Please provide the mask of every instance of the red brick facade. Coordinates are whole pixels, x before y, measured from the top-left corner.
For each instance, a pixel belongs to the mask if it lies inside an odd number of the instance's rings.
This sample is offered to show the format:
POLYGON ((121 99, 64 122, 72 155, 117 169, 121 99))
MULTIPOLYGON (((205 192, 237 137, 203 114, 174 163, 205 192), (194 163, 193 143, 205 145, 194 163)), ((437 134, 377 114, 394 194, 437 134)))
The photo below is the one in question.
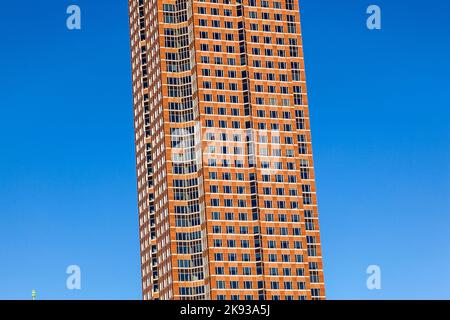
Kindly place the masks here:
POLYGON ((293 0, 172 0, 129 0, 139 206, 143 293, 145 299, 324 299, 325 295, 307 95, 298 2, 293 0))

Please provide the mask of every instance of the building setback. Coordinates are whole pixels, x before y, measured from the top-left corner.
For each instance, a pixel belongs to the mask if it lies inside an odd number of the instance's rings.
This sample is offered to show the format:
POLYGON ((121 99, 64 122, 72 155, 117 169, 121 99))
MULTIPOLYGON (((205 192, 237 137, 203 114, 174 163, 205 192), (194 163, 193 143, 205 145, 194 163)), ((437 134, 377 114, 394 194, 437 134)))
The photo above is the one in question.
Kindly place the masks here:
POLYGON ((307 96, 299 8, 297 0, 129 0, 134 112, 143 299, 238 299, 242 300, 309 299, 325 299, 325 293, 307 96))

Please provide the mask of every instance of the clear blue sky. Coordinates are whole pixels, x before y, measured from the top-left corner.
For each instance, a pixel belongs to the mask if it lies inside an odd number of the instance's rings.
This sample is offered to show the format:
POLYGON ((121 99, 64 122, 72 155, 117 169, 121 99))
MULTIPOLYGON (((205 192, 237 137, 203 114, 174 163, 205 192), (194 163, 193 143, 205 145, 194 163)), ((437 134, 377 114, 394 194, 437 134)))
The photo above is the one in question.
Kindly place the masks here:
MULTIPOLYGON (((362 1, 302 0, 303 28, 315 155, 328 297, 334 299, 450 298, 450 129, 450 2, 443 0, 413 1, 362 1), (383 31, 369 31, 365 26, 365 10, 369 4, 379 4, 383 11, 383 31), (382 291, 366 290, 366 267, 373 263, 382 268, 382 291)), ((38 289, 40 299, 140 299, 138 240, 127 11, 127 1, 85 0, 35 1, 26 0, 2 2, 0 13, 0 194, 0 298, 28 299, 32 288, 38 289), (65 26, 66 9, 69 4, 79 4, 82 10, 82 31, 68 31, 65 26), (65 290, 66 267, 73 264, 82 267, 82 291, 65 290)))

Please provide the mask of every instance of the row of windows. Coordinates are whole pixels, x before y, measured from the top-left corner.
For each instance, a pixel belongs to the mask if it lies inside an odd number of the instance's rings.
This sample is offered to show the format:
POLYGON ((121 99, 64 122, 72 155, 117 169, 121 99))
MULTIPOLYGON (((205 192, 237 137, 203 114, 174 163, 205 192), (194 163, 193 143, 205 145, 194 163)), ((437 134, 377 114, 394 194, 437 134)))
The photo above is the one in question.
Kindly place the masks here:
MULTIPOLYGON (((240 213, 236 215, 233 212, 222 213, 220 212, 212 212, 212 220, 222 220, 223 218, 226 220, 234 220, 237 215, 238 220, 243 221, 248 221, 248 213, 240 213)), ((277 214, 277 221, 282 222, 288 222, 288 216, 285 214, 277 214)), ((275 215, 272 213, 266 213, 265 216, 265 221, 271 222, 275 221, 275 215)), ((296 214, 291 214, 291 222, 295 223, 300 222, 300 215, 296 214)), ((313 218, 313 211, 309 210, 305 210, 304 213, 305 218, 313 218)))
MULTIPOLYGON (((231 295, 229 300, 242 300, 240 295, 231 295)), ((227 300, 227 296, 225 295, 221 294, 217 295, 217 300, 227 300)), ((270 298, 272 300, 281 300, 281 296, 279 295, 271 295, 270 298)), ((250 301, 254 299, 252 295, 244 295, 244 300, 250 301)), ((294 300, 294 296, 292 295, 287 295, 283 297, 286 300, 294 300)), ((301 295, 297 296, 298 300, 307 300, 307 296, 305 295, 301 295)), ((260 300, 266 300, 266 296, 262 295, 257 298, 260 300)))
MULTIPOLYGON (((296 263, 302 263, 304 262, 303 255, 297 254, 293 255, 289 254, 280 254, 282 255, 274 254, 268 254, 267 257, 268 257, 267 261, 270 262, 278 262, 289 263, 293 261, 296 263), (280 257, 282 259, 277 259, 280 257)), ((233 262, 238 261, 238 257, 237 253, 228 253, 227 256, 227 261, 229 261, 233 262)), ((214 253, 214 259, 216 262, 219 261, 225 261, 224 258, 224 253, 214 253)), ((261 259, 260 257, 256 257, 255 261, 260 261, 261 259)), ((247 260, 250 261, 254 261, 252 260, 247 260)))
MULTIPOLYGON (((220 163, 219 163, 218 159, 208 158, 207 162, 207 166, 212 167, 218 167, 220 166, 226 168, 231 167, 240 168, 244 168, 244 160, 234 160, 234 165, 232 166, 230 160, 226 159, 222 159, 220 163)), ((175 174, 187 174, 197 172, 198 170, 196 165, 174 164, 172 171, 175 174)), ((271 162, 262 160, 259 168, 266 169, 284 170, 281 162, 271 162)), ((301 168, 301 179, 310 179, 310 174, 309 169, 305 168, 301 168)), ((242 149, 238 147, 233 147, 234 155, 243 154, 242 149)), ((216 150, 214 146, 208 146, 207 153, 216 153, 216 150)), ((296 170, 295 165, 291 163, 287 163, 287 170, 296 170)), ((300 154, 308 154, 307 146, 302 146, 300 154)), ((236 188, 236 193, 241 194, 245 193, 245 190, 240 187, 236 188)), ((219 150, 224 154, 229 154, 227 149, 223 149, 229 147, 223 147, 219 150)), ((264 194, 272 194, 271 190, 264 188, 264 194)), ((284 193, 281 189, 277 189, 277 195, 284 195, 284 193)), ((210 191, 212 193, 219 193, 219 191, 212 187, 210 191)), ((226 189, 230 191, 223 193, 233 193, 230 189, 226 189)), ((293 189, 291 192, 295 192, 293 189)))
MULTIPOLYGON (((270 7, 274 9, 279 9, 294 10, 294 0, 277 1, 261 0, 248 0, 248 5, 251 6, 255 7, 259 5, 260 7, 264 8, 268 8, 270 7), (284 4, 284 7, 282 7, 282 4, 284 4), (272 3, 272 6, 269 5, 272 3)), ((238 2, 241 3, 241 1, 238 2)))
MULTIPOLYGON (((222 146, 208 145, 205 153, 215 154, 230 155, 248 155, 242 147, 236 146, 232 147, 226 146, 222 146)), ((295 164, 290 162, 286 163, 286 168, 284 168, 281 162, 275 162, 271 164, 269 161, 262 161, 260 167, 264 169, 268 169, 272 168, 278 170, 296 170, 295 164)), ((270 156, 275 157, 282 157, 283 155, 281 149, 272 148, 270 156)), ((269 152, 267 148, 260 147, 258 154, 262 156, 269 156, 269 152)), ((217 159, 209 158, 208 161, 208 165, 213 167, 218 166, 217 159)), ((285 153, 285 157, 293 157, 293 149, 287 149, 285 153)), ((231 163, 226 159, 222 161, 222 167, 230 167, 231 163)), ((235 160, 235 167, 243 167, 243 160, 235 160)), ((286 141, 293 145, 292 140, 286 137, 286 141)), ((239 128, 239 126, 234 126, 234 128, 239 128)), ((279 142, 275 144, 280 144, 279 142)))
MULTIPOLYGON (((267 48, 262 51, 260 47, 252 47, 251 50, 251 54, 258 56, 264 56, 271 57, 275 56, 284 58, 287 57, 286 50, 282 49, 275 50, 270 48, 267 48)), ((236 46, 228 46, 230 45, 225 46, 226 50, 227 51, 223 51, 223 45, 219 44, 210 45, 206 43, 200 43, 200 51, 220 53, 225 52, 229 54, 233 54, 236 53, 236 46)), ((299 51, 297 47, 291 46, 289 52, 289 57, 299 57, 299 51)))
MULTIPOLYGON (((257 43, 272 44, 281 45, 279 46, 287 45, 286 40, 286 38, 280 37, 275 37, 275 42, 273 42, 273 37, 271 36, 266 36, 252 35, 250 39, 252 43, 257 43)), ((297 46, 298 42, 297 39, 293 38, 288 38, 288 42, 290 46, 297 46)))
MULTIPOLYGON (((269 275, 272 276, 277 276, 281 275, 286 276, 294 276, 303 277, 305 273, 304 268, 298 268, 294 269, 294 273, 292 268, 282 268, 281 274, 279 268, 269 268, 269 275)), ((228 267, 228 275, 252 275, 252 268, 250 267, 242 267, 242 270, 240 274, 239 272, 239 268, 235 266, 230 266, 232 267, 228 267)), ((225 275, 225 267, 221 266, 217 266, 216 268, 215 266, 215 275, 225 275)))
MULTIPOLYGON (((202 102, 208 102, 227 103, 238 104, 240 101, 239 96, 231 95, 217 94, 213 100, 213 94, 203 94, 202 102)), ((292 106, 291 99, 287 98, 282 98, 281 101, 277 98, 273 98, 255 97, 255 104, 258 105, 281 106, 287 107, 292 106)), ((169 96, 182 96, 190 93, 189 89, 183 92, 183 91, 177 88, 169 88, 169 96), (170 90, 173 90, 177 92, 171 93, 170 90)), ((294 105, 302 105, 302 96, 294 97, 294 105)), ((288 87, 280 87, 281 94, 289 94, 288 87)), ((225 90, 223 85, 219 83, 217 87, 222 90, 225 90)), ((275 93, 276 88, 268 88, 270 89, 269 93, 275 93)), ((234 84, 230 84, 229 88, 234 87, 234 90, 236 90, 236 86, 234 84)), ((248 98, 244 97, 245 104, 248 102, 248 98)), ((255 91, 260 93, 262 89, 258 90, 255 91)), ((266 117, 262 115, 258 117, 266 117)), ((211 114, 213 112, 206 112, 211 114)), ((284 118, 289 119, 288 116, 284 118)), ((277 117, 271 117, 274 118, 279 118, 277 117)))
MULTIPOLYGON (((219 65, 224 65, 224 59, 221 57, 214 57, 213 63, 219 65)), ((211 62, 211 57, 207 56, 201 56, 201 63, 208 64, 212 63, 211 62)), ((226 60, 227 63, 225 64, 232 66, 236 65, 236 58, 232 58, 228 57, 226 60)))
MULTIPOLYGON (((253 289, 253 282, 251 281, 242 281, 244 282, 236 281, 230 281, 229 284, 229 288, 232 289, 253 289)), ((294 290, 293 282, 288 281, 284 281, 283 284, 283 288, 286 290, 294 290)), ((216 282, 216 288, 219 289, 226 289, 226 285, 225 281, 219 280, 217 281, 216 282)), ((270 288, 273 290, 279 290, 280 288, 280 283, 275 281, 271 281, 270 284, 270 288)), ((306 283, 304 282, 296 282, 296 289, 301 290, 306 290, 306 283)))
MULTIPOLYGON (((239 268, 234 266, 228 268, 228 274, 231 275, 239 275, 239 268)), ((215 274, 218 275, 225 275, 225 267, 221 266, 217 266, 219 267, 215 267, 215 274)), ((250 267, 242 267, 242 275, 252 275, 252 268, 250 267)))
MULTIPOLYGON (((238 91, 238 83, 228 83, 228 86, 226 87, 224 82, 215 82, 215 90, 223 90, 238 91)), ((282 94, 289 94, 289 87, 285 86, 280 86, 268 85, 266 92, 269 93, 277 93, 277 91, 282 94)), ((203 89, 212 89, 212 81, 203 81, 203 89)), ((255 92, 265 92, 265 86, 259 84, 254 87, 255 92)), ((272 98, 268 101, 270 105, 277 105, 278 103, 275 97, 273 101, 272 98)), ((283 100, 283 105, 290 106, 289 99, 286 99, 286 101, 283 100)), ((301 90, 299 86, 294 86, 292 90, 296 93, 298 92, 295 90, 301 90)), ((221 98, 219 99, 226 100, 221 98)), ((243 89, 246 90, 246 88, 243 89)))
MULTIPOLYGON (((207 132, 206 136, 206 140, 211 141, 222 141, 227 142, 225 141, 241 142, 242 140, 240 139, 241 135, 237 135, 233 134, 233 139, 228 141, 228 137, 227 133, 216 134, 212 132, 207 132)), ((271 136, 270 143, 272 144, 281 144, 281 135, 272 134, 271 136)), ((257 142, 260 143, 265 144, 269 143, 268 135, 259 135, 257 138, 257 142)), ((284 138, 284 144, 290 145, 294 144, 293 136, 286 135, 284 138)), ((297 137, 299 142, 306 142, 308 138, 304 135, 298 135, 297 137)), ((221 115, 227 115, 224 113, 218 113, 221 115)))
MULTIPOLYGON (((283 9, 283 8, 287 10, 294 10, 294 0, 277 1, 261 0, 248 0, 248 6, 257 7, 258 5, 263 8, 283 9), (269 5, 272 4, 272 6, 269 5)), ((237 4, 242 4, 244 0, 235 0, 237 1, 229 0, 209 0, 210 3, 237 4)), ((208 2, 205 0, 198 0, 198 2, 208 2)))
MULTIPOLYGON (((241 207, 247 207, 247 201, 245 200, 240 199, 236 201, 236 203, 232 200, 234 199, 224 199, 223 204, 223 206, 228 207, 236 207, 234 206, 241 207)), ((221 202, 220 199, 211 199, 210 204, 211 206, 216 207, 221 206, 221 202)))
MULTIPOLYGON (((272 175, 268 174, 263 174, 261 180, 263 182, 274 182, 281 183, 285 182, 292 183, 296 183, 297 181, 297 176, 293 175, 288 175, 286 180, 285 178, 282 174, 278 174, 274 175, 272 180, 272 175)), ((232 180, 233 176, 232 173, 228 172, 223 172, 221 176, 222 180, 232 180)), ((211 171, 210 173, 209 171, 209 179, 212 180, 218 180, 219 178, 218 172, 211 171)), ((244 181, 245 176, 244 173, 236 173, 234 174, 235 180, 241 181, 244 181)))
MULTIPOLYGON (((225 132, 206 132, 206 140, 211 141, 219 140, 221 141, 225 141, 242 142, 242 134, 237 133, 229 134, 225 132)), ((271 133, 271 143, 276 144, 281 144, 281 136, 275 133, 271 133)), ((257 142, 262 143, 268 143, 268 136, 260 133, 257 137, 257 142)), ((286 135, 284 140, 285 144, 292 144, 293 138, 294 137, 286 135)), ((299 142, 306 142, 307 138, 305 135, 301 134, 296 136, 299 142)), ((301 159, 301 167, 308 167, 309 163, 307 160, 301 159)), ((219 108, 219 115, 226 115, 225 108, 219 108)), ((212 107, 206 107, 205 110, 207 114, 212 114, 212 107)), ((283 118, 285 118, 284 115, 290 114, 290 112, 283 112, 283 118)), ((303 116, 302 112, 297 113, 296 109, 296 115, 303 116)), ((231 115, 235 115, 233 111, 231 115)), ((230 109, 233 110, 239 110, 237 109, 230 109)), ((249 136, 245 138, 251 138, 249 136)))
MULTIPOLYGON (((264 169, 270 169, 270 168, 278 170, 297 170, 294 162, 287 162, 285 167, 283 163, 277 161, 272 163, 262 160, 260 167, 264 169)), ((208 159, 208 167, 217 167, 217 159, 208 159)), ((230 162, 226 159, 222 161, 222 167, 230 167, 230 162)), ((239 160, 235 160, 235 166, 239 168, 243 167, 243 162, 239 160)), ((234 154, 243 154, 240 147, 234 147, 234 154)), ((220 150, 222 154, 228 154, 227 149, 229 147, 221 147, 220 150)), ((215 153, 215 146, 209 146, 208 153, 215 153)), ((211 190, 211 192, 217 193, 217 191, 211 190)), ((231 189, 230 192, 223 192, 226 193, 231 193, 231 189)), ((277 195, 284 195, 284 193, 277 195)), ((288 138, 290 137, 285 137, 288 138)))
MULTIPOLYGON (((283 14, 278 12, 273 13, 273 15, 269 12, 262 12, 259 16, 258 12, 254 11, 249 11, 249 16, 251 19, 255 19, 270 20, 283 21, 283 14)), ((291 22, 295 22, 295 15, 286 14, 286 21, 291 22)))
MULTIPOLYGON (((298 48, 291 47, 290 52, 290 57, 298 57, 298 48)), ((222 46, 220 45, 214 45, 213 48, 215 53, 222 53, 222 46)), ((261 49, 259 48, 252 48, 252 54, 255 55, 260 56, 261 54, 261 49)), ((286 51, 284 50, 277 50, 277 56, 280 57, 286 57, 286 51)), ((264 52, 266 56, 270 56, 270 57, 274 56, 273 53, 273 49, 265 49, 265 51, 264 52)), ((235 53, 235 48, 232 46, 227 46, 227 54, 231 54, 235 53)), ((209 51, 209 45, 207 44, 201 44, 201 50, 204 51, 209 51)), ((245 65, 246 63, 244 59, 241 59, 241 65, 245 65)))
MULTIPOLYGON (((285 33, 285 29, 283 25, 278 25, 262 24, 261 32, 268 32, 285 33)), ((296 25, 293 23, 288 23, 287 33, 296 33, 297 31, 296 25)), ((250 23, 250 31, 259 31, 260 29, 258 23, 250 23)), ((232 21, 224 21, 224 27, 227 29, 233 29, 234 25, 232 21)), ((205 39, 210 39, 208 32, 202 31, 200 34, 200 38, 205 39)), ((220 33, 213 33, 212 39, 221 41, 222 37, 220 33)), ((216 21, 219 23, 212 23, 214 28, 220 28, 221 26, 220 21, 216 21)), ((201 21, 199 26, 206 27, 207 25, 207 21, 201 21)), ((215 11, 215 8, 210 9, 215 11)), ((238 26, 241 27, 241 25, 238 26)), ((233 40, 228 40, 231 41, 233 40)))
MULTIPOLYGON (((219 163, 218 159, 208 158, 207 167, 220 167, 227 168, 231 167, 238 168, 244 168, 244 160, 234 160, 234 166, 231 161, 227 159, 222 159, 219 163)), ((283 170, 283 168, 274 163, 267 161, 262 160, 259 168, 266 169, 283 170)), ((179 173, 186 172, 192 173, 198 171, 196 166, 181 167, 182 166, 173 169, 173 172, 179 173)), ((310 173, 309 169, 301 168, 301 179, 310 179, 310 173)), ((308 152, 307 146, 301 146, 299 154, 307 154, 308 152)), ((207 153, 213 154, 217 151, 210 146, 209 145, 207 153)), ((235 147, 233 155, 244 154, 238 149, 240 148, 235 147)), ((236 193, 240 194, 245 193, 243 189, 237 189, 236 193)), ((288 167, 287 170, 297 170, 293 167, 288 167)), ((221 150, 223 154, 229 154, 225 150, 221 150)), ((209 191, 213 193, 218 193, 218 191, 209 191)), ((271 191, 266 191, 268 192, 264 194, 271 194, 271 191)), ((281 195, 285 194, 279 194, 278 189, 276 194, 281 195)), ((234 193, 230 191, 229 193, 234 193)))
MULTIPOLYGON (((267 73, 255 72, 254 75, 254 80, 258 80, 277 81, 285 82, 289 81, 288 76, 287 74, 279 74, 277 75, 273 73, 267 73)), ((216 78, 220 78, 224 77, 224 70, 217 69, 213 71, 216 78)), ((227 73, 227 77, 233 79, 237 77, 237 75, 236 70, 228 70, 227 73)), ((209 69, 202 69, 202 76, 206 77, 210 77, 211 75, 211 70, 209 69)), ((297 80, 292 80, 295 81, 299 81, 297 80)))
MULTIPOLYGON (((222 103, 226 103, 227 101, 227 96, 225 95, 216 95, 216 97, 215 102, 222 103)), ((228 98, 228 102, 231 103, 235 104, 239 103, 239 97, 237 96, 229 95, 228 98)), ((213 100, 213 95, 211 94, 204 94, 203 97, 203 101, 206 102, 212 102, 213 100)))
MULTIPOLYGON (((255 68, 260 68, 264 67, 268 69, 277 69, 286 70, 288 66, 286 62, 279 62, 275 63, 274 61, 270 60, 265 60, 265 64, 263 65, 261 60, 256 59, 252 61, 252 66, 255 68)), ((207 64, 224 65, 224 61, 225 61, 223 57, 219 57, 215 56, 212 61, 211 58, 213 57, 207 56, 201 56, 201 63, 207 64)), ((236 58, 226 58, 226 64, 232 66, 236 65, 236 58)), ((301 68, 299 62, 291 62, 291 68, 296 70, 301 68)), ((205 71, 206 74, 209 71, 205 71)))
MULTIPOLYGON (((253 79, 256 80, 278 81, 285 82, 289 80, 287 74, 264 73, 260 72, 253 72, 253 79)), ((214 69, 214 78, 225 78, 225 71, 221 69, 214 69)), ((227 70, 226 74, 227 78, 234 79, 238 78, 237 70, 227 70)), ((204 77, 212 77, 212 69, 203 68, 201 71, 201 75, 204 77)), ((299 81, 300 77, 300 71, 293 69, 291 73, 292 75, 293 81, 299 81)), ((216 88, 223 90, 225 89, 224 82, 216 81, 216 88)), ((203 81, 204 88, 208 89, 212 88, 211 81, 203 81)), ((293 93, 301 93, 301 86, 293 86, 293 93)), ((272 85, 268 85, 268 92, 275 93, 276 91, 276 87, 272 85)), ((259 85, 255 85, 255 91, 259 92, 263 92, 262 84, 257 84, 259 85)), ((231 90, 237 90, 237 84, 231 82, 229 88, 231 90)), ((240 74, 240 78, 247 78, 247 72, 245 71, 240 74)), ((287 92, 288 88, 289 87, 285 87, 287 92)))
POLYGON ((205 287, 203 286, 199 286, 197 287, 180 287, 179 290, 179 294, 182 295, 200 295, 205 293, 205 287))
MULTIPOLYGON (((300 204, 296 201, 292 201, 288 202, 282 200, 275 202, 276 206, 274 206, 274 202, 270 200, 265 200, 263 203, 263 208, 294 209, 298 209, 300 204)), ((228 207, 238 207, 243 208, 247 207, 247 201, 239 199, 235 201, 232 199, 226 199, 222 202, 218 199, 211 199, 210 204, 213 207, 217 207, 221 206, 228 207)), ((312 199, 311 195, 305 194, 303 196, 303 204, 312 204, 312 199)))
MULTIPOLYGON (((210 20, 212 23, 211 27, 217 28, 221 28, 222 26, 222 21, 223 23, 223 27, 227 29, 234 29, 235 25, 233 21, 232 21, 231 21, 210 20)), ((202 19, 198 22, 200 26, 207 26, 208 20, 202 19)), ((199 14, 207 14, 206 12, 206 8, 199 7, 198 10, 199 14)), ((237 28, 241 29, 242 27, 243 29, 243 24, 242 22, 238 22, 238 24, 237 28)), ((219 10, 216 8, 211 8, 212 12, 214 10, 219 10)))
MULTIPOLYGON (((269 112, 264 111, 266 110, 258 109, 257 112, 257 117, 265 118, 269 117, 273 119, 285 119, 287 120, 292 118, 292 115, 290 111, 284 111, 279 113, 277 110, 272 110, 269 112)), ((240 114, 240 109, 234 108, 218 107, 216 114, 226 116, 224 115, 239 116, 240 114)), ((214 107, 208 106, 204 108, 205 114, 211 115, 215 114, 214 107)), ((296 110, 295 113, 296 118, 303 118, 305 113, 301 110, 296 110)), ((212 138, 211 141, 216 139, 212 138)), ((227 140, 222 140, 225 141, 227 140)))
MULTIPOLYGON (((269 24, 262 24, 262 26, 261 31, 266 32, 270 32, 285 33, 285 30, 283 25, 277 25, 273 26, 269 24), (274 27, 273 29, 271 28, 274 27)), ((287 32, 290 33, 296 33, 297 29, 295 24, 288 24, 288 28, 287 32)), ((253 31, 258 31, 260 30, 259 26, 261 26, 257 23, 250 23, 250 30, 253 31)))
MULTIPOLYGON (((238 228, 233 225, 223 226, 217 225, 212 226, 212 233, 219 234, 225 233, 230 234, 237 234, 235 233, 244 234, 249 234, 249 226, 241 226, 238 228)), ((266 227, 266 235, 273 235, 277 233, 275 227, 266 227)), ((287 227, 279 227, 279 235, 288 235, 289 231, 287 227)), ((283 241, 281 247, 281 248, 285 249, 289 249, 288 241, 283 241)), ((301 242, 295 242, 295 249, 301 249, 301 242)), ((276 248, 276 242, 274 241, 269 243, 269 247, 276 248)), ((245 242, 241 242, 241 247, 248 247, 245 242)), ((296 229, 292 232, 296 235, 298 235, 298 228, 294 228, 296 229)), ((313 241, 317 240, 313 237, 307 240, 313 241)), ((231 241, 237 241, 235 240, 228 240, 231 241)), ((244 241, 249 241, 247 240, 241 240, 244 241)))
MULTIPOLYGON (((294 47, 298 45, 298 40, 294 38, 288 38, 287 43, 285 37, 276 37, 265 35, 266 36, 252 35, 251 34, 250 43, 263 43, 267 45, 274 44, 280 46, 289 45, 294 47)), ((231 33, 215 32, 212 33, 211 39, 207 31, 203 31, 199 34, 201 39, 209 39, 221 41, 221 40, 230 41, 236 41, 235 34, 231 33)), ((243 38, 239 38, 239 41, 243 41, 243 38)), ((235 65, 235 60, 233 64, 228 63, 231 65, 235 65)), ((220 24, 219 20, 217 24, 220 24)), ((204 51, 209 51, 208 49, 204 51)), ((215 27, 215 29, 219 27, 215 27)))
MULTIPOLYGON (((264 36, 262 37, 258 35, 252 35, 250 39, 250 43, 259 43, 270 44, 274 44, 282 46, 286 45, 286 39, 281 37, 275 37, 275 42, 273 42, 274 37, 270 36, 264 36)), ((219 41, 223 40, 228 41, 235 41, 235 35, 231 33, 225 33, 225 34, 217 32, 213 32, 210 37, 210 33, 206 31, 200 31, 200 39, 210 39, 219 41)), ((297 39, 289 38, 288 42, 290 46, 297 46, 297 39)), ((238 40, 243 41, 243 38, 238 40)), ((215 63, 218 64, 224 64, 222 63, 215 63)))
MULTIPOLYGON (((286 124, 280 125, 280 123, 272 123, 268 124, 265 122, 257 122, 257 129, 260 130, 283 131, 288 132, 292 132, 293 128, 291 124, 286 124)), ((220 128, 228 128, 228 120, 218 120, 218 126, 216 126, 215 120, 211 119, 206 119, 205 124, 206 127, 213 128, 219 127, 220 128)), ((241 129, 241 121, 231 121, 231 128, 236 129, 241 129)), ((278 153, 280 154, 274 154, 274 156, 281 156, 281 149, 278 153)), ((246 122, 246 127, 248 130, 252 126, 247 126, 246 122)), ((293 156, 292 154, 287 156, 293 156)), ((302 128, 297 128, 300 129, 302 128)))
MULTIPOLYGON (((298 209, 300 204, 296 201, 292 201, 288 202, 281 200, 276 202, 269 200, 263 200, 263 208, 268 209, 276 208, 281 209, 298 209)), ((211 199, 210 204, 213 207, 218 207, 222 206, 227 207, 234 207, 243 208, 247 207, 247 200, 237 200, 236 202, 231 199, 226 199, 222 202, 218 199, 211 199)), ((313 205, 313 198, 312 194, 308 193, 302 193, 302 201, 303 205, 313 205)), ((255 207, 257 205, 255 201, 252 201, 252 207, 255 207)))
MULTIPOLYGON (((248 14, 251 19, 273 20, 278 21, 283 21, 283 14, 279 12, 276 12, 272 14, 269 12, 263 12, 259 15, 257 11, 249 11, 248 14)), ((209 10, 211 15, 222 15, 228 17, 233 17, 233 10, 226 8, 221 12, 220 8, 214 8, 214 7, 209 10)), ((292 22, 296 22, 295 15, 285 14, 285 21, 292 22)), ((208 11, 206 7, 198 7, 198 14, 208 14, 208 11)), ((236 16, 241 16, 242 11, 237 10, 238 15, 236 16)), ((277 9, 282 9, 280 8, 274 8, 277 9)))
MULTIPOLYGON (((227 110, 228 108, 229 112, 228 114, 232 116, 240 116, 240 109, 236 108, 231 108, 219 107, 217 110, 217 114, 220 115, 227 115, 227 110)), ((210 114, 210 115, 214 114, 214 108, 210 106, 206 107, 205 108, 205 114, 210 114)))
MULTIPOLYGON (((302 233, 300 228, 292 228, 290 233, 289 228, 285 227, 279 227, 278 230, 274 227, 265 227, 265 235, 280 235, 285 236, 289 235, 300 236, 302 233)), ((235 226, 228 226, 222 229, 222 226, 213 226, 212 231, 216 234, 220 234, 224 233, 231 234, 237 234, 235 226)), ((249 227, 245 226, 241 226, 239 229, 239 234, 249 234, 249 227)), ((227 242, 227 247, 236 247, 236 240, 230 238, 227 242)), ((217 240, 217 244, 216 247, 222 247, 222 240, 217 240)), ((301 249, 301 242, 296 243, 295 249, 301 249)), ((281 247, 284 249, 289 249, 289 247, 281 247)), ((216 245, 216 240, 214 242, 216 245)))
MULTIPOLYGON (((259 147, 256 155, 263 157, 274 157, 279 158, 284 157, 291 158, 295 156, 295 151, 292 149, 284 149, 284 150, 272 147, 271 153, 269 152, 269 148, 259 147)), ((217 150, 215 146, 208 146, 206 153, 224 155, 242 155, 241 148, 236 147, 229 151, 227 147, 217 148, 217 150)), ((299 150, 299 154, 307 154, 307 145, 303 144, 299 150)), ((268 162, 265 160, 261 167, 264 169, 269 169, 270 167, 268 162)), ((243 167, 243 161, 235 161, 235 167, 243 167)), ((221 162, 223 167, 229 167, 230 163, 226 160, 221 162)), ((217 166, 217 160, 211 160, 211 166, 217 166)), ((296 182, 296 178, 289 177, 289 182, 292 183, 296 182)), ((244 153, 247 155, 255 155, 252 151, 251 153, 244 153)), ((281 178, 282 181, 275 181, 278 182, 284 182, 285 179, 281 178)), ((251 163, 251 166, 254 167, 254 163, 251 163)), ((270 179, 263 181, 270 182, 270 179)), ((233 128, 239 128, 238 126, 233 128)), ((213 179, 218 179, 216 178, 210 178, 213 179)), ((231 180, 231 178, 227 180, 231 180)))
MULTIPOLYGON (((222 276, 226 275, 231 276, 236 276, 241 275, 248 276, 252 275, 252 267, 243 267, 240 274, 237 267, 228 267, 228 274, 225 274, 225 267, 215 267, 215 276, 222 276)), ((304 268, 296 268, 294 274, 291 268, 283 268, 281 273, 278 268, 269 268, 269 276, 276 277, 280 276, 289 277, 297 276, 298 277, 304 277, 304 268)), ((179 281, 194 281, 204 279, 204 275, 202 271, 192 272, 189 270, 185 272, 179 272, 179 281)), ((320 279, 319 272, 317 271, 310 271, 310 278, 312 283, 319 283, 320 279)), ((253 281, 242 281, 243 285, 243 289, 252 289, 253 281)), ((217 280, 218 285, 217 285, 216 289, 225 289, 225 280, 217 280)), ((303 290, 306 288, 306 284, 302 282, 297 282, 299 290, 303 290), (302 283, 302 285, 298 284, 302 283)), ((230 282, 230 288, 235 289, 234 283, 239 282, 235 280, 230 282)), ((260 281, 258 281, 258 287, 261 288, 264 284, 260 281)), ((275 286, 271 286, 271 289, 280 289, 275 286)), ((272 281, 272 283, 276 283, 276 281, 272 281)), ((286 286, 283 288, 287 289, 286 286)))
MULTIPOLYGON (((224 70, 219 69, 215 69, 217 70, 214 70, 214 76, 217 78, 221 78, 225 76, 224 70)), ((237 71, 235 70, 228 70, 227 73, 227 77, 230 78, 237 78, 237 71)), ((202 69, 202 76, 206 77, 210 77, 211 75, 211 69, 202 69)))
MULTIPOLYGON (((217 159, 214 159, 208 158, 208 163, 207 165, 211 167, 219 167, 217 159)), ((244 161, 242 160, 234 160, 234 167, 237 168, 243 168, 244 166, 244 161)), ((224 167, 231 167, 231 162, 227 159, 223 159, 221 163, 221 166, 224 167)), ((238 193, 244 193, 244 190, 242 189, 237 189, 238 193)))

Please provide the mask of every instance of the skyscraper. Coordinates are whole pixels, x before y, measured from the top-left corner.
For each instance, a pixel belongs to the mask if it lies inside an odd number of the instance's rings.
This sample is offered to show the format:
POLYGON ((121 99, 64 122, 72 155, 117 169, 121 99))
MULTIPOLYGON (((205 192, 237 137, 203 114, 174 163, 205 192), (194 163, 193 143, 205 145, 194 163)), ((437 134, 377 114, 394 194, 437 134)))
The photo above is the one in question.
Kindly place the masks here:
POLYGON ((139 217, 143 298, 151 299, 324 299, 325 295, 311 139, 298 1, 290 0, 129 0, 139 217))

